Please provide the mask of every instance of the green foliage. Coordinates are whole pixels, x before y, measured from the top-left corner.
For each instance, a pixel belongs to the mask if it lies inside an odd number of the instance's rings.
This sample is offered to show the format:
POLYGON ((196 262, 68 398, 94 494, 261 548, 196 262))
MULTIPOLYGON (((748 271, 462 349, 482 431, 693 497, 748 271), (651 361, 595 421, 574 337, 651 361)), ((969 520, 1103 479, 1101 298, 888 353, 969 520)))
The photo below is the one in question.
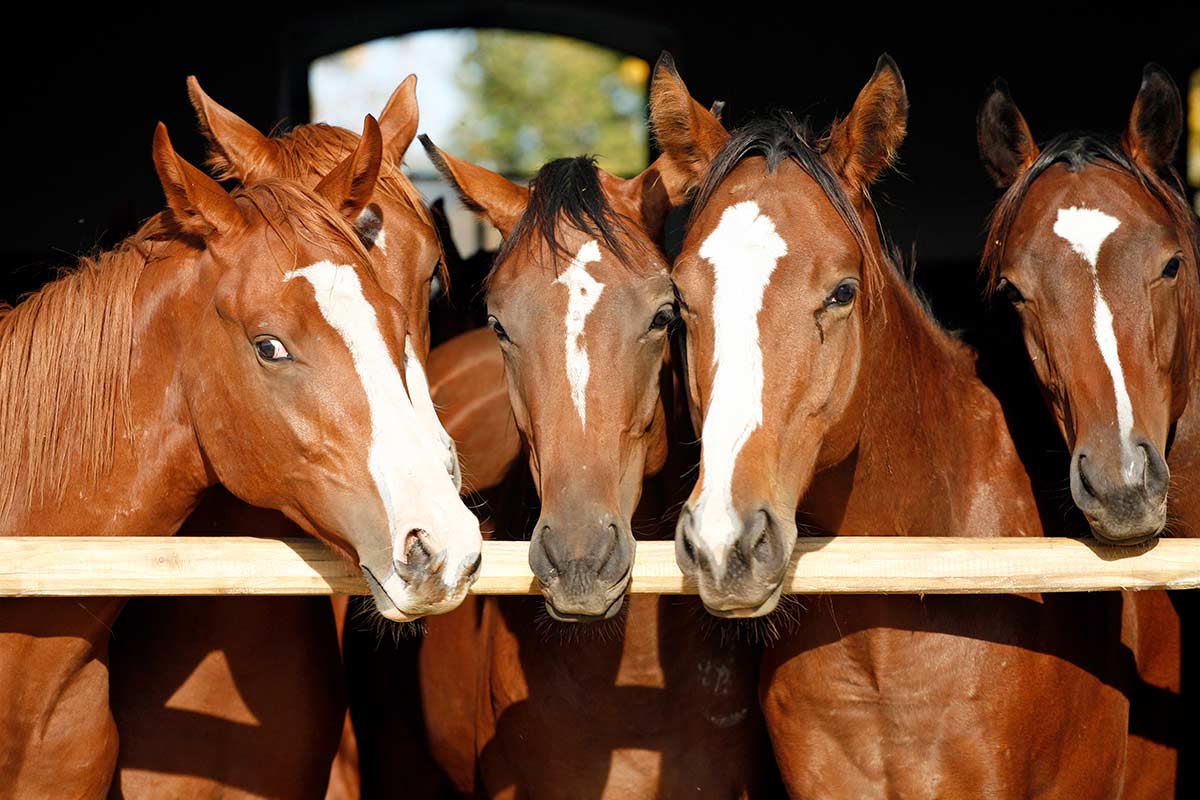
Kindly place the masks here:
POLYGON ((477 30, 473 47, 454 77, 470 102, 453 134, 450 150, 468 159, 509 175, 530 175, 549 159, 594 153, 601 167, 620 176, 633 176, 646 167, 648 155, 646 117, 648 65, 644 61, 566 37, 501 30, 477 30))

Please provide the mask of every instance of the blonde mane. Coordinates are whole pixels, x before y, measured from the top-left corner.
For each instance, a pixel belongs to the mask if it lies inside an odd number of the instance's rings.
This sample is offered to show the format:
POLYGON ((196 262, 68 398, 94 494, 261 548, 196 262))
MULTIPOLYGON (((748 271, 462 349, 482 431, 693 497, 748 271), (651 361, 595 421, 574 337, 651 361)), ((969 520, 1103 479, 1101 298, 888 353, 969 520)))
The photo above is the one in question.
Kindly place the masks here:
MULTIPOLYGON (((298 126, 284 134, 272 137, 271 141, 275 146, 274 156, 284 178, 301 180, 311 175, 325 175, 339 165, 359 144, 360 136, 343 128, 323 123, 311 123, 298 126)), ((444 285, 448 285, 449 276, 444 252, 433 216, 420 192, 402 170, 400 161, 385 158, 380 172, 377 190, 393 201, 407 206, 426 224, 433 230, 437 239, 440 259, 439 273, 444 285)), ((240 180, 245 171, 232 164, 219 147, 211 147, 207 163, 218 180, 240 180)), ((214 140, 209 130, 209 140, 214 140)))
MULTIPOLYGON (((169 211, 155 216, 113 250, 83 259, 68 273, 12 307, 0 307, 0 489, 0 531, 12 515, 63 502, 69 487, 94 487, 110 472, 115 447, 121 437, 131 436, 130 399, 130 363, 136 319, 134 301, 139 281, 147 266, 184 251, 194 252, 195 241, 177 232, 169 211)), ((270 180, 236 192, 233 196, 257 211, 294 256, 296 239, 350 248, 368 272, 373 264, 352 225, 312 193, 286 181, 270 180)))

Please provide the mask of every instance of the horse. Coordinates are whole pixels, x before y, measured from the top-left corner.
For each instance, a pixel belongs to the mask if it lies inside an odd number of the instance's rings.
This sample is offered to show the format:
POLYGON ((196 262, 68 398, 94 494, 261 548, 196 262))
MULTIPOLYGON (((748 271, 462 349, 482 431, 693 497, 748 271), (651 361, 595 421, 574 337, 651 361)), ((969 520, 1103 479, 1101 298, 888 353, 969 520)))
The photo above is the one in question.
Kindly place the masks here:
MULTIPOLYGON (((987 293, 1004 299, 1019 321, 1030 365, 1070 453, 1069 484, 1072 499, 1095 539, 1113 545, 1136 545, 1167 532, 1182 536, 1200 535, 1196 503, 1187 495, 1196 475, 1200 438, 1197 431, 1197 275, 1200 234, 1171 163, 1183 126, 1181 96, 1167 72, 1152 63, 1145 68, 1126 128, 1119 141, 1094 133, 1064 133, 1039 146, 1002 78, 989 89, 977 118, 978 146, 989 175, 1004 192, 993 213, 980 270, 987 293)), ((1135 643, 1139 671, 1155 694, 1177 695, 1182 685, 1181 626, 1188 618, 1173 606, 1186 602, 1181 596, 1147 591, 1125 597, 1134 610, 1124 638, 1135 643)), ((1131 782, 1144 797, 1167 796, 1173 787, 1158 785, 1175 774, 1180 743, 1178 702, 1158 711, 1150 704, 1131 746, 1131 761, 1145 766, 1131 782)))
MULTIPOLYGON (((707 610, 722 617, 761 617, 776 608, 798 533, 896 535, 1039 536, 1042 532, 1029 479, 1019 461, 1000 404, 977 377, 973 352, 939 328, 885 249, 869 188, 891 163, 906 133, 907 93, 897 65, 885 54, 845 117, 820 137, 787 112, 759 118, 728 134, 692 98, 668 55, 659 60, 651 93, 651 120, 668 168, 662 175, 694 200, 686 236, 673 270, 685 327, 689 400, 702 435, 700 475, 677 523, 676 550, 680 568, 695 580, 707 610)), ((969 796, 1107 798, 1121 794, 1129 703, 1121 692, 1120 607, 1111 597, 1046 597, 923 597, 826 596, 787 607, 781 638, 765 650, 758 694, 787 791, 794 797, 969 796)))
MULTIPOLYGON (((329 728, 320 714, 311 713, 298 720, 287 707, 272 702, 289 680, 297 696, 312 686, 340 684, 342 668, 318 678, 314 671, 328 668, 316 644, 327 630, 329 610, 319 602, 297 598, 159 598, 134 602, 119 622, 115 653, 126 664, 152 660, 159 666, 152 685, 136 672, 116 673, 115 703, 119 727, 125 735, 117 770, 124 796, 192 796, 198 786, 218 785, 227 795, 242 786, 278 796, 324 795, 309 770, 324 762, 329 728), (276 646, 255 655, 253 669, 225 651, 252 652, 254 641, 276 640, 276 646), (231 724, 248 706, 262 722, 255 736, 231 724), (280 617, 287 617, 296 635, 280 641, 280 617), (178 698, 189 686, 188 715, 178 714, 178 698), (176 617, 190 620, 186 628, 171 624, 176 617), (237 737, 238 747, 230 748, 229 737, 237 737), (294 666, 303 657, 305 671, 294 666), (281 714, 287 722, 270 723, 281 714), (269 774, 260 764, 272 763, 269 774)), ((410 335, 406 340, 406 381, 416 409, 446 448, 456 484, 462 484, 454 445, 437 418, 428 390, 429 305, 449 277, 434 219, 400 166, 419 124, 415 76, 410 75, 396 88, 379 117, 385 156, 371 204, 360 213, 360 237, 369 251, 386 263, 379 273, 380 283, 403 307, 410 335)), ((210 149, 209 164, 218 177, 243 183, 283 177, 312 187, 358 145, 359 137, 350 131, 321 123, 298 126, 279 137, 268 137, 208 95, 193 75, 187 79, 187 91, 210 149)), ((283 518, 245 505, 223 491, 205 502, 203 518, 190 520, 184 531, 296 536, 298 531, 283 518)), ((330 798, 358 796, 355 732, 347 716, 331 779, 330 798)), ((347 613, 346 598, 335 598, 336 639, 342 643, 347 613)), ((320 707, 311 693, 306 707, 320 707)))
POLYGON ((1197 264, 1199 259, 1197 223, 1171 165, 1182 128, 1182 103, 1176 86, 1163 68, 1148 64, 1125 131, 1119 142, 1091 133, 1067 133, 1039 147, 1002 79, 994 83, 978 115, 980 154, 997 185, 1006 190, 993 213, 981 267, 988 290, 1008 300, 1020 318, 1028 355, 1070 452, 1070 494, 1098 540, 1112 544, 1138 544, 1163 532, 1169 521, 1174 535, 1200 536, 1199 506, 1180 491, 1167 497, 1171 482, 1185 488, 1198 469, 1197 402, 1197 264))
MULTIPOLYGON (((757 648, 703 634, 703 614, 694 599, 625 596, 637 538, 669 535, 688 452, 670 353, 676 306, 667 263, 657 244, 670 203, 654 165, 632 179, 615 178, 586 157, 550 161, 525 188, 422 140, 435 165, 466 204, 498 228, 504 240, 486 284, 493 356, 474 359, 507 384, 507 398, 525 455, 512 469, 489 518, 497 537, 531 538, 529 560, 543 597, 476 598, 476 608, 429 620, 419 675, 431 750, 459 793, 504 796, 674 797, 699 791, 714 796, 740 797, 770 791, 773 766, 755 700, 757 648)), ((473 416, 447 402, 444 415, 451 430, 473 416)))
MULTIPOLYGON (((0 317, 0 433, 7 445, 0 457, 0 532, 11 534, 169 534, 178 529, 205 489, 219 482, 245 502, 279 511, 361 567, 380 614, 398 621, 445 610, 461 602, 478 570, 481 543, 477 521, 459 499, 444 449, 422 424, 400 374, 404 313, 375 278, 379 268, 362 243, 357 221, 372 202, 382 159, 382 133, 369 116, 359 145, 312 190, 275 178, 230 193, 175 153, 164 125, 154 132, 154 161, 169 207, 115 250, 82 261, 73 273, 49 285, 0 317)), ((11 796, 103 796, 113 775, 118 740, 108 703, 107 636, 123 600, 4 602, 4 647, 0 649, 6 732, 0 771, 11 796)))

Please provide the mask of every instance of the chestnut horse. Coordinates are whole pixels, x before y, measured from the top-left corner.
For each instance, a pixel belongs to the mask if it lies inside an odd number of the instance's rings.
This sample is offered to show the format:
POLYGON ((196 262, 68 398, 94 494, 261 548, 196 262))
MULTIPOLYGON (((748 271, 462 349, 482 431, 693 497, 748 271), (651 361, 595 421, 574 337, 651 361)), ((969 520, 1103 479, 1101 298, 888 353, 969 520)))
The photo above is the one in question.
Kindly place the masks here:
POLYGON ((978 132, 981 155, 998 185, 1007 189, 993 216, 982 265, 988 288, 1010 300, 1020 316, 1029 357, 1070 451, 1070 494, 1100 541, 1117 544, 1139 543, 1169 527, 1177 535, 1200 536, 1200 504, 1186 494, 1200 465, 1200 419, 1195 398, 1200 386, 1197 364, 1198 226, 1171 165, 1182 129, 1182 100, 1169 75, 1157 65, 1148 65, 1121 142, 1090 134, 1066 134, 1039 148, 1003 81, 996 82, 980 111, 978 132), (1167 496, 1171 482, 1179 491, 1167 496))
MULTIPOLYGON (((1021 323, 1029 359, 1071 455, 1069 465, 1070 493, 1097 540, 1113 544, 1137 544, 1168 530, 1179 536, 1200 536, 1200 506, 1187 494, 1200 467, 1200 415, 1196 411, 1198 335, 1198 226, 1171 165, 1182 127, 1182 102, 1170 75, 1154 64, 1146 66, 1124 135, 1119 141, 1087 133, 1064 134, 1039 147, 1002 79, 995 82, 978 114, 978 140, 983 161, 998 185, 1007 189, 993 216, 981 266, 987 289, 1008 299, 1021 323)), ((1181 686, 1180 617, 1163 592, 1125 596, 1133 615, 1124 638, 1134 644, 1142 679, 1160 692, 1178 692, 1181 686)), ((1186 741, 1179 707, 1158 710, 1148 702, 1133 730, 1147 734, 1131 740, 1130 761, 1146 765, 1142 774, 1131 779, 1146 796, 1165 796, 1177 763, 1173 745, 1186 741)))
POLYGON ((690 599, 625 596, 638 534, 668 536, 687 450, 672 446, 693 437, 680 429, 669 338, 677 313, 668 266, 657 245, 669 203, 655 165, 633 179, 620 180, 600 170, 586 157, 546 163, 527 188, 445 153, 423 138, 432 159, 467 204, 497 226, 505 239, 487 283, 489 323, 499 343, 511 406, 529 468, 516 467, 506 493, 511 510, 497 506, 493 521, 498 535, 521 538, 532 532, 529 560, 545 598, 484 598, 475 618, 466 609, 428 622, 427 645, 421 653, 422 694, 433 752, 460 792, 499 797, 676 797, 695 793, 736 798, 767 790, 774 772, 755 699, 757 650, 701 633, 699 604, 690 599), (594 627, 570 627, 592 619, 594 627))
MULTIPOLYGON (((883 248, 868 188, 889 165, 906 132, 907 96, 898 68, 884 55, 846 117, 819 138, 786 113, 756 120, 729 135, 693 101, 668 56, 659 62, 651 96, 652 120, 677 190, 695 193, 686 239, 673 271, 687 332, 688 393, 702 432, 701 474, 678 522, 679 566, 696 580, 706 608, 720 616, 756 616, 774 609, 794 549, 798 512, 806 530, 873 535, 1041 535, 1033 494, 997 402, 976 376, 974 355, 937 326, 883 248)), ((765 655, 758 691, 786 788, 793 797, 1117 797, 1122 787, 1128 704, 1117 686, 1120 604, 1111 597, 830 597, 809 599, 791 628, 765 655)))
MULTIPOLYGON (((124 796, 202 796, 214 784, 227 796, 242 786, 251 796, 323 796, 310 771, 329 760, 325 743, 329 736, 318 698, 288 705, 272 702, 290 681, 298 698, 307 686, 340 682, 341 670, 330 674, 315 642, 325 633, 329 612, 307 598, 156 598, 134 602, 119 626, 113 654, 124 663, 153 663, 159 666, 152 676, 115 673, 115 710, 124 741, 117 769, 124 796), (277 645, 255 654, 252 667, 234 654, 255 652, 254 641, 277 640, 277 645), (254 733, 234 723, 247 718, 247 707, 261 723, 254 733), (288 619, 295 638, 279 642, 280 618, 288 619), (173 624, 175 617, 189 620, 187 627, 173 624), (181 701, 191 714, 180 714, 181 701)), ((416 76, 410 75, 397 87, 379 117, 385 155, 373 198, 358 220, 362 242, 377 259, 379 284, 402 305, 407 326, 405 379, 416 409, 447 449, 447 465, 459 484, 458 459, 430 401, 425 372, 429 349, 429 306, 434 284, 444 284, 446 276, 434 220, 400 166, 417 130, 416 76)), ((299 126, 279 137, 269 138, 206 94, 193 76, 187 89, 211 148, 210 162, 219 176, 244 183, 278 176, 311 186, 358 145, 358 135, 324 123, 299 126)), ((266 514, 220 492, 205 503, 203 519, 189 520, 184 530, 285 536, 297 534, 282 516, 266 514)), ((352 729, 347 718, 329 797, 357 797, 357 759, 352 729)), ((346 613, 345 598, 335 598, 339 642, 346 613)))
MULTIPOLYGON (((480 550, 478 524, 458 498, 437 440, 422 426, 397 366, 405 323, 402 309, 379 285, 376 266, 354 225, 372 199, 382 159, 382 135, 368 116, 360 145, 312 191, 281 180, 266 180, 231 195, 175 153, 162 125, 155 134, 154 160, 170 207, 116 250, 82 262, 73 274, 51 284, 0 319, 0 436, 8 445, 0 456, 0 531, 12 534, 169 534, 179 528, 203 490, 219 481, 247 503, 277 509, 362 567, 381 613, 397 620, 444 610, 460 602, 477 572, 480 550)), ((4 643, 0 650, 5 734, 0 766, 5 791, 12 796, 103 796, 112 776, 118 740, 108 705, 107 637, 122 600, 4 602, 4 643)))

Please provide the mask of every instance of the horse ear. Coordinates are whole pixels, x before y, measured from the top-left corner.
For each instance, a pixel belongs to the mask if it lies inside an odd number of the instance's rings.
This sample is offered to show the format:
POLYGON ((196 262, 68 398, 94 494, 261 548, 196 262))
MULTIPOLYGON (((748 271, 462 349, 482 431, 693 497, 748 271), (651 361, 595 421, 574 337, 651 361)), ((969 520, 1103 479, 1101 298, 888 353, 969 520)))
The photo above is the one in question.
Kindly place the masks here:
POLYGON ((874 73, 859 94, 847 116, 835 122, 830 133, 826 154, 831 165, 850 185, 861 191, 867 189, 892 162, 906 134, 908 103, 905 85, 896 62, 886 53, 879 57, 874 73))
POLYGON ((368 114, 365 118, 362 135, 356 149, 321 180, 314 191, 324 197, 344 216, 353 222, 357 222, 362 211, 369 205, 375 190, 382 163, 382 137, 379 126, 374 117, 368 114))
POLYGON ((1034 163, 1040 151, 1024 118, 1010 95, 1007 83, 1001 78, 996 78, 977 114, 977 141, 981 157, 987 170, 999 188, 1005 188, 1013 183, 1017 177, 1034 163))
POLYGON ((195 76, 189 76, 187 80, 188 94, 198 117, 201 133, 210 143, 210 152, 207 160, 209 165, 220 178, 232 178, 245 183, 280 175, 280 170, 277 161, 277 144, 237 115, 214 101, 204 92, 195 76))
POLYGON ((416 135, 419 121, 419 112, 416 93, 417 81, 415 74, 409 74, 394 91, 378 119, 383 138, 385 154, 397 164, 401 162, 416 135))
POLYGON ((1183 126, 1182 100, 1176 85, 1167 71, 1157 64, 1151 63, 1144 68, 1141 85, 1133 106, 1128 126, 1123 137, 1123 145, 1128 153, 1150 171, 1156 172, 1170 165, 1174 158, 1183 126))
POLYGON ((210 177, 178 155, 172 145, 165 125, 159 121, 153 140, 153 156, 156 169, 169 207, 182 231, 203 237, 213 234, 223 234, 235 230, 244 223, 244 218, 236 203, 225 190, 210 177))
POLYGON ((718 118, 724 103, 714 104, 715 113, 706 109, 694 100, 679 74, 671 53, 664 51, 656 64, 650 91, 650 109, 651 127, 663 155, 656 162, 662 183, 674 204, 682 204, 697 187, 714 159, 729 139, 729 135, 718 118))
POLYGON ((454 157, 437 147, 427 135, 422 134, 419 138, 433 164, 447 181, 454 187, 462 202, 471 210, 486 217, 507 238, 529 204, 529 190, 515 184, 498 174, 479 166, 454 157))
POLYGON ((649 236, 656 241, 661 241, 663 224, 673 205, 671 196, 662 177, 662 171, 668 162, 664 154, 635 178, 622 179, 602 170, 598 170, 601 185, 611 204, 620 213, 638 223, 649 236))

